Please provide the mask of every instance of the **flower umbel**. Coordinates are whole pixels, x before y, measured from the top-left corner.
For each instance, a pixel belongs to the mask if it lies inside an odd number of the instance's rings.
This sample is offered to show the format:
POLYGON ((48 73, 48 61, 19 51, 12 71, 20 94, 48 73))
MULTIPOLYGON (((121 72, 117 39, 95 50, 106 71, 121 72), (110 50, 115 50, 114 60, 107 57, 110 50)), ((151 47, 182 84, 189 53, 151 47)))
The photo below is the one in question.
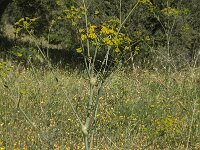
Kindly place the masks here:
POLYGON ((82 48, 77 48, 76 51, 78 53, 82 53, 83 49, 82 51, 82 48))

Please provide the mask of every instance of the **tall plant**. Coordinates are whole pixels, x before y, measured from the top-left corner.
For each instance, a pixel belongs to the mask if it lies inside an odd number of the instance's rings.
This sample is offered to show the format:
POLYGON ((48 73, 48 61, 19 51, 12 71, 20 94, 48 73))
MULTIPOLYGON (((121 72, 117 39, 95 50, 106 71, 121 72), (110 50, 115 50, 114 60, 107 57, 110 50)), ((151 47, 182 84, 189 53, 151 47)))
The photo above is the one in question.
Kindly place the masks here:
MULTIPOLYGON (((80 40, 80 46, 75 50, 82 55, 84 59, 85 68, 87 73, 88 85, 88 102, 87 104, 85 118, 83 119, 78 115, 73 106, 69 98, 67 98, 80 124, 84 139, 85 147, 86 150, 92 149, 95 130, 96 128, 98 108, 100 103, 100 98, 103 86, 106 79, 110 73, 107 72, 110 70, 109 62, 110 56, 114 54, 117 57, 122 51, 126 51, 130 50, 131 40, 128 35, 124 34, 121 30, 125 28, 124 25, 126 21, 138 4, 138 1, 123 21, 121 16, 104 22, 98 25, 95 24, 90 21, 90 17, 88 14, 88 1, 82 0, 79 6, 71 6, 71 8, 65 10, 65 18, 70 21, 72 26, 74 26, 77 30, 77 34, 80 40), (102 53, 103 50, 104 57, 101 61, 99 69, 96 69, 97 57, 98 53, 102 53), (78 21, 83 17, 85 23, 83 27, 79 25, 81 25, 78 21)), ((93 13, 97 14, 100 12, 96 11, 93 13)), ((121 0, 120 5, 121 7, 121 0)))
MULTIPOLYGON (((110 62, 110 57, 113 56, 117 59, 114 60, 119 63, 118 56, 119 58, 122 54, 132 50, 131 47, 131 43, 132 41, 128 35, 124 33, 125 29, 124 25, 135 9, 141 1, 137 1, 133 7, 126 16, 123 17, 121 12, 122 10, 121 6, 122 1, 119 2, 120 8, 120 16, 111 19, 98 24, 92 21, 89 15, 89 1, 83 0, 80 2, 77 1, 76 5, 73 5, 69 8, 65 8, 63 12, 64 15, 61 15, 51 21, 50 28, 59 20, 65 20, 76 30, 76 34, 80 42, 80 47, 77 47, 76 52, 81 54, 83 56, 84 60, 85 69, 87 73, 88 87, 88 98, 85 117, 81 118, 77 111, 75 109, 68 95, 64 89, 63 90, 70 105, 80 125, 84 140, 85 148, 86 150, 90 150, 93 146, 94 134, 96 129, 98 108, 100 104, 100 98, 103 87, 106 80, 108 76, 112 73, 111 68, 110 62), (100 53, 104 55, 103 59, 99 60, 97 59, 97 55, 100 53), (98 68, 96 67, 98 62, 98 68)), ((32 24, 38 19, 36 18, 31 19, 27 17, 24 19, 20 19, 15 25, 17 26, 16 31, 18 33, 24 30, 33 38, 35 39, 34 30, 30 28, 32 24)), ((50 62, 48 58, 42 50, 36 42, 36 45, 38 49, 42 56, 48 63, 50 66, 50 62)), ((93 14, 97 15, 100 13, 96 10, 93 14)))

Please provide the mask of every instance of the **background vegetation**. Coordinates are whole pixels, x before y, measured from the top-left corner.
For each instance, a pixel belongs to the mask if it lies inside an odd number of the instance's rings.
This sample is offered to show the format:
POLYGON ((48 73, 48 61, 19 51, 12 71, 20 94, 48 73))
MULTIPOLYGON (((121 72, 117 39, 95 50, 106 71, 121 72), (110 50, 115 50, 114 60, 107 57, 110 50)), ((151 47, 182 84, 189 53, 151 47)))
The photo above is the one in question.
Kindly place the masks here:
MULTIPOLYGON (((200 5, 198 0, 184 1, 175 1, 171 0, 167 1, 160 1, 152 0, 151 3, 141 3, 127 21, 125 25, 126 27, 126 31, 132 39, 132 50, 137 46, 139 47, 137 54, 133 56, 129 53, 124 56, 127 61, 126 62, 133 63, 144 68, 161 67, 163 68, 170 65, 177 69, 187 66, 199 65, 199 14, 200 16, 199 9, 200 5), (129 57, 133 57, 132 62, 130 61, 129 57), (172 11, 167 15, 167 11, 172 11)), ((9 31, 9 33, 2 33, 1 36, 3 42, 1 45, 1 53, 7 49, 10 51, 10 43, 4 38, 11 36, 16 39, 10 28, 6 30, 10 24, 12 27, 20 18, 25 17, 33 18, 38 17, 37 23, 34 25, 35 33, 38 37, 42 37, 43 45, 49 36, 49 43, 58 46, 54 46, 51 51, 53 56, 52 57, 56 55, 56 61, 67 61, 73 63, 74 61, 73 55, 77 58, 76 54, 74 54, 74 50, 80 44, 77 38, 76 29, 75 27, 63 20, 57 21, 56 17, 63 16, 63 10, 70 8, 71 5, 76 5, 78 1, 66 1, 62 0, 52 1, 46 0, 42 1, 38 0, 34 1, 27 1, 20 0, 16 1, 11 1, 3 15, 1 15, 2 21, 1 20, 2 31, 9 31), (52 20, 56 21, 56 24, 50 28, 52 20), (67 54, 68 59, 63 59, 62 54, 67 54)), ((108 1, 106 0, 102 2, 94 1, 88 1, 90 22, 94 24, 99 24, 107 20, 121 17, 123 20, 136 2, 136 0, 130 0, 122 1, 121 12, 120 11, 119 0, 108 1), (98 15, 94 13, 98 11, 98 15)), ((23 47, 29 48, 29 44, 23 43, 23 47)), ((12 43, 12 46, 19 46, 18 42, 12 43)), ((5 5, 1 5, 2 8, 5 5)))
MULTIPOLYGON (((124 25, 122 32, 131 39, 128 51, 124 51, 123 46, 113 52, 109 58, 109 67, 101 96, 93 148, 99 149, 200 149, 200 71, 199 66, 200 44, 200 0, 185 1, 165 0, 141 0, 124 25)), ((84 25, 85 20, 81 18, 77 20, 67 15, 72 14, 75 8, 80 6, 81 1, 77 0, 66 1, 62 0, 16 0, 10 1, 0 0, 0 118, 0 149, 83 149, 84 147, 81 130, 72 109, 67 100, 65 90, 80 117, 84 118, 89 92, 88 81, 84 64, 84 53, 76 51, 82 44, 78 31, 79 27, 84 25), (19 28, 24 21, 31 22, 26 31, 19 28)), ((124 20, 138 0, 107 0, 101 1, 87 0, 89 23, 96 25, 95 31, 99 31, 102 24, 110 20, 124 20)), ((97 56, 97 61, 94 69, 99 69, 106 52, 102 50, 97 56)))

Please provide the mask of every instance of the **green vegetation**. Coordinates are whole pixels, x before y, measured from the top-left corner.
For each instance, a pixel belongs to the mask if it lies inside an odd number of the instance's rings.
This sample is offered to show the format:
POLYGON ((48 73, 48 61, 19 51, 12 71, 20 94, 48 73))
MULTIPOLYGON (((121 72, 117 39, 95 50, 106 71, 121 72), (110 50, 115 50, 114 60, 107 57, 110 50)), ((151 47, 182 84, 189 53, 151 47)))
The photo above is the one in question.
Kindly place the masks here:
MULTIPOLYGON (((189 70, 173 73, 169 75, 157 72, 152 72, 141 70, 136 70, 132 72, 122 71, 125 69, 118 69, 107 79, 100 99, 99 113, 97 115, 98 120, 96 133, 94 136, 94 148, 101 149, 187 149, 199 149, 200 125, 199 127, 200 117, 200 105, 199 107, 200 89, 199 85, 200 77, 200 70, 189 70)), ((55 68, 53 72, 46 70, 24 70, 20 71, 16 69, 15 71, 10 70, 8 74, 9 79, 6 84, 1 81, 0 92, 1 90, 0 105, 0 120, 1 124, 0 133, 1 147, 5 146, 9 149, 79 149, 83 148, 83 142, 80 127, 63 91, 63 88, 74 105, 77 112, 83 119, 88 96, 87 81, 84 74, 77 71, 70 72, 55 68), (31 124, 24 115, 23 112, 31 120, 31 124)))
POLYGON ((77 0, 70 1, 60 0, 51 1, 45 0, 26 1, 22 0, 10 1, 0 0, 0 93, 0 150, 21 149, 27 150, 32 149, 66 150, 71 149, 83 149, 87 150, 98 149, 190 149, 200 149, 200 76, 199 57, 200 53, 199 36, 199 16, 200 12, 198 0, 186 1, 165 0, 161 1, 153 0, 107 0, 103 1, 77 0))

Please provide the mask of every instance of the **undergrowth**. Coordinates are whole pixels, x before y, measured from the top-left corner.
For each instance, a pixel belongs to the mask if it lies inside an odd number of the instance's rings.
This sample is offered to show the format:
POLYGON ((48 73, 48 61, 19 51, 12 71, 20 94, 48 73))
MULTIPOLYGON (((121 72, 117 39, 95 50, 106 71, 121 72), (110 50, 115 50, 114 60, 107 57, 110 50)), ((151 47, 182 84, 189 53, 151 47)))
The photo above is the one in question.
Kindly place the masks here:
MULTIPOLYGON (((186 71, 181 71, 168 74, 156 71, 152 72, 145 70, 126 71, 123 69, 117 69, 107 79, 100 100, 101 101, 97 118, 97 131, 94 136, 94 148, 99 149, 157 149, 200 149, 200 128, 199 124, 200 120, 200 69, 189 69, 186 71)), ((79 125, 67 100, 65 94, 70 98, 77 112, 80 116, 86 113, 84 108, 88 98, 87 80, 84 72, 75 71, 71 72, 56 68, 52 71, 48 70, 33 69, 25 69, 19 70, 10 64, 1 63, 0 98, 0 149, 25 149, 29 150, 42 149, 53 149, 57 150, 66 149, 84 149, 84 145, 82 139, 82 134, 79 125)))

